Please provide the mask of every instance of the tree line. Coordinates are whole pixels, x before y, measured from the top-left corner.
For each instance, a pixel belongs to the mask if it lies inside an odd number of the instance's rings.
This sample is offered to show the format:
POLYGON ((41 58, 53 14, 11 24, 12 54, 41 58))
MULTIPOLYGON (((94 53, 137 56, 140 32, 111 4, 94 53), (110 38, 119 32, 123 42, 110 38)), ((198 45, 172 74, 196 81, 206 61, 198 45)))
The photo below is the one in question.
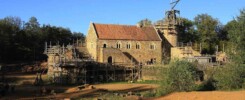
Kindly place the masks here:
POLYGON ((85 37, 82 33, 78 32, 71 32, 71 30, 67 28, 60 27, 49 25, 40 25, 36 17, 31 17, 28 22, 26 22, 22 21, 19 17, 14 17, 11 16, 0 19, 0 63, 9 63, 21 61, 27 61, 46 60, 46 56, 42 53, 44 52, 45 42, 52 43, 54 44, 57 43, 66 45, 73 42, 78 39, 83 41, 85 37))

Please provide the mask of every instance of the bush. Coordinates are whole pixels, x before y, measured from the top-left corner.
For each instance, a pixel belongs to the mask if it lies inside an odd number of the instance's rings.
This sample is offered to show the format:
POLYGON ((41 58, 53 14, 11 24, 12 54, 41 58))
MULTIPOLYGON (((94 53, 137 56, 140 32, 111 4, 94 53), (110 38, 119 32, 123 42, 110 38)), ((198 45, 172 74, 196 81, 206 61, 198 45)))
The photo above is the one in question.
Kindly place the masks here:
POLYGON ((153 91, 148 91, 143 93, 143 97, 155 97, 156 95, 157 94, 153 91))
POLYGON ((197 86, 197 91, 211 91, 216 90, 216 87, 215 82, 216 82, 213 77, 213 76, 216 71, 218 67, 207 67, 207 68, 203 70, 203 79, 201 83, 202 84, 199 84, 198 88, 197 86))
POLYGON ((239 89, 243 87, 245 76, 244 77, 245 73, 245 70, 243 66, 241 66, 241 64, 230 63, 225 66, 221 68, 218 68, 215 74, 214 75, 214 80, 216 81, 216 85, 217 89, 224 90, 230 90, 239 89))
POLYGON ((176 91, 189 91, 193 90, 196 86, 195 87, 195 83, 197 76, 197 69, 195 65, 189 62, 185 61, 175 60, 177 61, 172 62, 169 64, 169 68, 161 75, 160 87, 157 94, 158 96, 163 95, 176 91))
POLYGON ((216 90, 215 81, 213 78, 209 77, 208 79, 203 82, 201 83, 203 84, 198 85, 197 90, 200 91, 211 91, 216 90))

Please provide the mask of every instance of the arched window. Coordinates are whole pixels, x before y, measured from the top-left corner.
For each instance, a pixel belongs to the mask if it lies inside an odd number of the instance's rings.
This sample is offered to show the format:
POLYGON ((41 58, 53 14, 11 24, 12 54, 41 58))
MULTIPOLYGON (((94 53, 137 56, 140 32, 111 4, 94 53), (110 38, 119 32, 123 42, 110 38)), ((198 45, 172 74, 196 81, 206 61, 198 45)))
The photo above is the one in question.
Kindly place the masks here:
POLYGON ((121 48, 121 42, 119 41, 118 43, 117 41, 116 48, 121 48))
POLYGON ((104 42, 103 47, 103 48, 107 48, 107 46, 104 42))
POLYGON ((126 47, 127 49, 131 49, 131 43, 129 42, 127 42, 126 47))
POLYGON ((156 45, 153 43, 150 44, 150 49, 154 50, 155 48, 156 50, 156 45))
POLYGON ((140 43, 137 42, 136 45, 136 49, 140 49, 141 48, 140 43))

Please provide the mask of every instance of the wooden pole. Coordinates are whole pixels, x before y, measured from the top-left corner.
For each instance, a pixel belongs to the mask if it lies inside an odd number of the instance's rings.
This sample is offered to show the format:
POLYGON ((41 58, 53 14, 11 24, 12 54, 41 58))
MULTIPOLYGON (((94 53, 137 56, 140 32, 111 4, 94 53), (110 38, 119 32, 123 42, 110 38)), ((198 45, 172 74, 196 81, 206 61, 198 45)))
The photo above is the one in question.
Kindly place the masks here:
POLYGON ((200 42, 200 54, 202 51, 202 44, 200 42))

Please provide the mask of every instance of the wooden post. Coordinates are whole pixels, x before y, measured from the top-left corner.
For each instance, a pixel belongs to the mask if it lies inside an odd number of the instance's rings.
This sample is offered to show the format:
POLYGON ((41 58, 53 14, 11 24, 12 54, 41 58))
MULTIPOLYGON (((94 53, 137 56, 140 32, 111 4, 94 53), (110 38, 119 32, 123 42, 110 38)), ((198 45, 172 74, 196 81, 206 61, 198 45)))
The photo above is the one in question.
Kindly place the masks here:
POLYGON ((202 44, 200 42, 200 54, 202 51, 202 44))
POLYGON ((108 82, 108 64, 106 64, 106 82, 108 82))
POLYGON ((122 80, 126 81, 126 75, 125 66, 123 69, 123 77, 124 79, 122 80))
POLYGON ((114 73, 113 71, 114 76, 113 74, 114 82, 116 79, 116 71, 115 73, 116 69, 115 66, 113 69, 114 73))

